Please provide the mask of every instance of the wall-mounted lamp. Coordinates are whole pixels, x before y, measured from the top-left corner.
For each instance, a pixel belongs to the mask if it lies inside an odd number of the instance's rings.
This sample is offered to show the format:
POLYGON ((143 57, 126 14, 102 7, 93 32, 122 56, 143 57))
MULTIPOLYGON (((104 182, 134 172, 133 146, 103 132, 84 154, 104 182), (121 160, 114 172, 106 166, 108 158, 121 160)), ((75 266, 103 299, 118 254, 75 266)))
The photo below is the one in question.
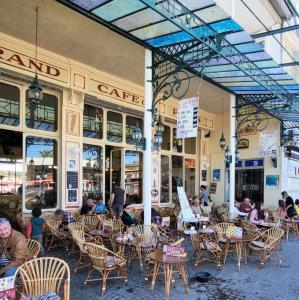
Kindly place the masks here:
POLYGON ((277 155, 276 150, 272 150, 271 160, 274 168, 277 168, 277 155))
POLYGON ((240 152, 238 148, 236 148, 235 155, 236 162, 238 162, 240 159, 240 152))
POLYGON ((224 153, 225 155, 225 159, 227 163, 232 163, 232 158, 231 151, 229 146, 227 146, 224 153))

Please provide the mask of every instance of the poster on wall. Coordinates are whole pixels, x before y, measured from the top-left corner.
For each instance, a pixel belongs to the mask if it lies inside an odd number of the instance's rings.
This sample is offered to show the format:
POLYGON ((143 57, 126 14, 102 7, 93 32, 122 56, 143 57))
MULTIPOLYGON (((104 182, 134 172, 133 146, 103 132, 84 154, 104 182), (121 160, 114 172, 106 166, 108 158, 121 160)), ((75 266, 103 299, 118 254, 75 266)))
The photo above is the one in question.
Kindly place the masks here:
POLYGON ((79 190, 80 192, 79 186, 80 186, 79 182, 80 174, 80 144, 76 142, 66 142, 66 155, 65 160, 66 158, 65 169, 65 183, 66 181, 65 197, 66 201, 65 206, 67 208, 79 208, 79 190))
POLYGON ((273 190, 278 189, 279 185, 279 176, 277 175, 266 175, 266 189, 271 190, 273 190))
POLYGON ((151 199, 152 203, 158 203, 159 201, 159 158, 158 154, 154 153, 152 155, 152 182, 151 199))
POLYGON ((277 132, 274 130, 269 130, 271 131, 266 131, 260 132, 259 141, 259 148, 260 156, 272 156, 277 150, 277 142, 276 144, 277 138, 277 132))
POLYGON ((299 179, 299 162, 295 160, 288 159, 287 167, 287 171, 288 177, 297 178, 299 179))
POLYGON ((210 193, 211 194, 216 194, 217 188, 217 182, 211 182, 210 187, 210 191, 209 189, 210 193))
POLYGON ((179 101, 179 104, 177 118, 177 134, 176 138, 184 138, 195 137, 197 136, 198 122, 198 98, 196 97, 191 97, 193 98, 184 99, 179 101))
POLYGON ((220 180, 220 178, 221 174, 220 176, 221 172, 220 169, 213 169, 213 173, 212 180, 216 182, 219 182, 220 180))

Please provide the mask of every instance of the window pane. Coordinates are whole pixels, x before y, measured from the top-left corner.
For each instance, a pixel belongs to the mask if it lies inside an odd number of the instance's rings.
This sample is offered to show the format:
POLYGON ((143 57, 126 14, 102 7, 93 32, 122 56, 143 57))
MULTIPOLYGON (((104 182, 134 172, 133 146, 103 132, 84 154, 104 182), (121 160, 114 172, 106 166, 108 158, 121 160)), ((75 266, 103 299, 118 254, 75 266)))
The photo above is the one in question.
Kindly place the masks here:
POLYGON ((196 196, 195 195, 195 167, 196 163, 195 159, 185 159, 185 188, 186 194, 188 198, 196 196))
POLYGON ((170 127, 164 125, 163 139, 162 142, 161 149, 164 150, 170 150, 170 127))
POLYGON ((167 156, 161 155, 161 193, 160 191, 161 196, 160 201, 161 203, 165 203, 169 202, 169 179, 169 157, 167 156))
POLYGON ((6 130, 0 130, 0 211, 5 208, 6 209, 11 209, 15 210, 21 208, 22 192, 22 184, 23 166, 22 155, 23 157, 22 148, 22 133, 16 131, 6 130))
POLYGON ((19 118, 20 110, 20 93, 18 88, 14 86, 9 85, 2 83, 0 83, 0 124, 2 124, 14 126, 18 126, 20 122, 20 116, 19 118))
POLYGON ((132 137, 133 131, 136 127, 136 124, 141 130, 143 135, 143 121, 142 119, 129 116, 127 116, 126 119, 126 143, 133 145, 134 143, 134 141, 132 137))
POLYGON ((49 94, 43 93, 43 99, 40 103, 36 103, 32 101, 28 98, 28 89, 26 95, 26 127, 33 128, 41 130, 50 131, 57 131, 58 105, 58 101, 57 97, 49 94))
POLYGON ((102 198, 103 194, 103 167, 102 169, 103 161, 103 152, 102 147, 98 146, 84 144, 83 147, 83 192, 88 192, 89 197, 96 198, 102 198))
POLYGON ((184 140, 185 144, 185 148, 184 149, 185 153, 192 154, 196 154, 196 138, 194 137, 190 138, 185 138, 184 140))
POLYGON ((122 142, 122 115, 114 112, 108 111, 107 114, 107 140, 111 142, 118 142, 116 143, 122 142))
POLYGON ((56 140, 29 136, 26 139, 26 162, 27 170, 25 198, 25 207, 30 210, 35 205, 41 205, 42 208, 55 208, 57 204, 57 186, 56 188, 57 180, 57 144, 56 140))
POLYGON ((176 128, 173 128, 173 151, 176 152, 181 153, 182 151, 182 141, 183 143, 182 139, 176 139, 176 128))
POLYGON ((89 105, 84 105, 83 120, 83 133, 84 137, 99 139, 103 139, 103 110, 89 105))
POLYGON ((172 199, 175 200, 176 200, 177 194, 177 185, 182 186, 183 180, 183 157, 179 156, 172 156, 172 199))
POLYGON ((125 183, 126 201, 127 203, 131 203, 138 204, 142 203, 142 153, 135 151, 126 151, 125 154, 125 183))

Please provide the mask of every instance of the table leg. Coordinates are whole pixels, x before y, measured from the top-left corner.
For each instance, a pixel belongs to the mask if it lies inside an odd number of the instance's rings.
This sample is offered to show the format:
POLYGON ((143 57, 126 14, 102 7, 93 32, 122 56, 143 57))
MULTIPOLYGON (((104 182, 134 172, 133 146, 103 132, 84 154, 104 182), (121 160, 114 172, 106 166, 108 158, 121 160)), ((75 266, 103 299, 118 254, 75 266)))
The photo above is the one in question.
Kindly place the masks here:
POLYGON ((243 243, 241 242, 236 242, 235 245, 236 248, 237 262, 238 271, 240 271, 241 260, 242 256, 243 243))
POLYGON ((153 290, 155 285, 156 278, 158 274, 159 270, 160 264, 159 262, 155 262, 154 265, 153 275, 151 285, 151 290, 153 290))
POLYGON ((183 264, 177 264, 176 266, 181 276, 183 282, 185 293, 189 293, 188 292, 187 280, 185 271, 184 266, 183 264))
POLYGON ((141 272, 143 269, 143 263, 141 249, 139 245, 137 247, 136 245, 136 250, 138 258, 139 258, 141 272))
POLYGON ((172 276, 172 265, 170 264, 164 264, 164 268, 165 282, 165 292, 166 300, 168 300, 170 296, 170 288, 172 276))

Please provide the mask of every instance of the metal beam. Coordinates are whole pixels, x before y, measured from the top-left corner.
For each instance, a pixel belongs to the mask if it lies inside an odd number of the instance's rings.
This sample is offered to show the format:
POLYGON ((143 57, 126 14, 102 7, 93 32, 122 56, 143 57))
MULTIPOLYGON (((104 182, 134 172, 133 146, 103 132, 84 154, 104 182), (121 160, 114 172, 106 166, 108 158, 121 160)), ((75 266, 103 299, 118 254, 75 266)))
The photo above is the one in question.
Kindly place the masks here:
POLYGON ((299 62, 293 62, 289 63, 283 63, 279 65, 282 67, 286 67, 295 66, 299 66, 299 62))
POLYGON ((291 31, 295 30, 299 30, 299 24, 287 27, 277 29, 264 32, 255 34, 254 33, 251 37, 255 39, 256 39, 267 36, 277 34, 291 31))

